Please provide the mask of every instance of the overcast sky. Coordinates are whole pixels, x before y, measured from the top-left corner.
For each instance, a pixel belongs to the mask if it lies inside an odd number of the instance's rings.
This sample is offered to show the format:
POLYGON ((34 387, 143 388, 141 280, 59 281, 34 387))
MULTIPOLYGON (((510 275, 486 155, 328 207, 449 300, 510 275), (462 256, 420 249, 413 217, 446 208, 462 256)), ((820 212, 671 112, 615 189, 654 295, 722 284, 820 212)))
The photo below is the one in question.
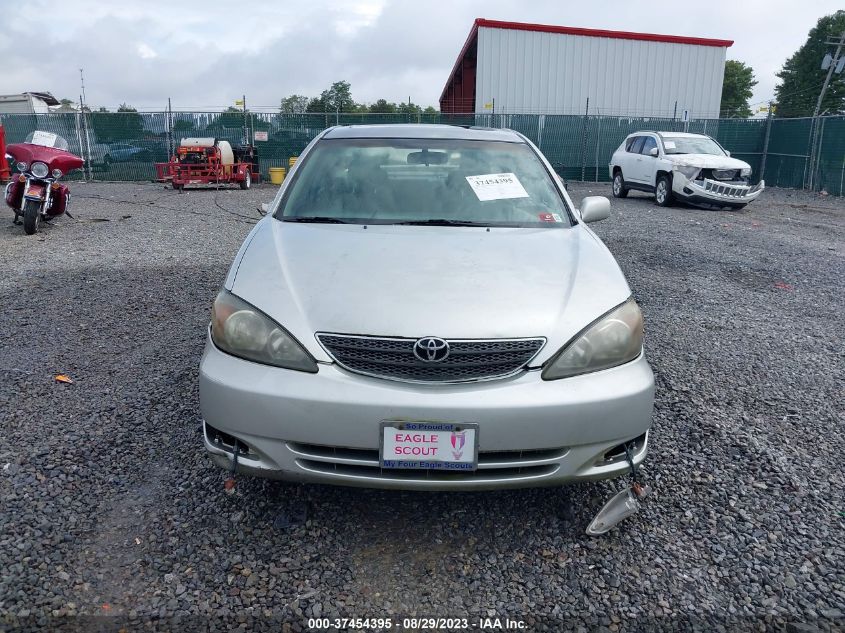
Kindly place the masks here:
POLYGON ((752 65, 759 83, 752 101, 765 101, 773 96, 777 69, 803 42, 818 18, 842 7, 842 0, 708 0, 704 2, 659 4, 638 0, 593 2, 554 0, 309 0, 297 2, 249 2, 206 0, 201 2, 72 0, 0 0, 0 94, 45 90, 76 101, 80 92, 78 68, 84 68, 87 100, 92 106, 113 108, 124 101, 140 109, 162 109, 170 96, 175 109, 208 109, 228 106, 245 93, 248 106, 277 107, 281 98, 294 93, 315 96, 336 80, 348 80, 356 101, 372 102, 379 98, 437 106, 442 87, 476 17, 562 25, 730 39, 735 41, 727 56, 752 65), (49 35, 49 42, 39 48, 36 38, 40 32, 49 35))

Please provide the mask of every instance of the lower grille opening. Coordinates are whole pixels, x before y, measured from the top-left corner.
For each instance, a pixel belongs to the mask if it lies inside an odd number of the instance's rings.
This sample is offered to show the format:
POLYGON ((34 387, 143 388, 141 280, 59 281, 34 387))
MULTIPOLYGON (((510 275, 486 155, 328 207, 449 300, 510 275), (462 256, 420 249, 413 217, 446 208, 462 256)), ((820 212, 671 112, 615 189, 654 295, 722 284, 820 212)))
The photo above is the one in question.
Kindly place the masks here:
POLYGON ((204 423, 206 437, 214 446, 232 454, 237 450, 239 458, 256 459, 257 457, 247 444, 231 435, 213 427, 207 423, 204 423))
POLYGON ((553 474, 560 467, 553 465, 529 466, 514 468, 495 468, 464 472, 446 472, 438 470, 418 469, 383 469, 378 466, 367 466, 331 463, 305 459, 296 460, 302 468, 331 475, 358 477, 374 479, 398 479, 412 481, 464 481, 476 479, 506 479, 535 478, 553 474))
MULTIPOLYGON (((379 451, 375 449, 361 449, 289 442, 288 446, 295 452, 305 457, 328 459, 351 459, 379 463, 379 451)), ((498 451, 479 451, 479 466, 492 463, 523 462, 537 461, 563 458, 568 453, 568 448, 564 447, 557 448, 498 451)))
POLYGON ((617 463, 615 462, 625 461, 625 446, 633 441, 633 454, 635 455, 643 449, 646 439, 646 435, 645 433, 633 439, 617 445, 605 452, 602 459, 599 463, 602 464, 617 463))

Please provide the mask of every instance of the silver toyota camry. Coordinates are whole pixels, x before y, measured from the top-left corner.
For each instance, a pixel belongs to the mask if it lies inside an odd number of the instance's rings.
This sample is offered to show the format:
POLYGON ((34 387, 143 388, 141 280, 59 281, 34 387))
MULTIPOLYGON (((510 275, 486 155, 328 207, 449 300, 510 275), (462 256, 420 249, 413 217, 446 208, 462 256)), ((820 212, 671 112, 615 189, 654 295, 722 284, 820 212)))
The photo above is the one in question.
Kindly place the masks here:
POLYGON ((587 224, 608 217, 608 199, 588 196, 577 210, 547 160, 525 136, 510 130, 427 125, 333 127, 308 145, 267 211, 240 248, 215 302, 199 376, 205 446, 219 466, 252 475, 299 481, 375 487, 460 490, 554 485, 623 475, 645 458, 653 404, 653 374, 642 352, 642 314, 616 261, 587 224))

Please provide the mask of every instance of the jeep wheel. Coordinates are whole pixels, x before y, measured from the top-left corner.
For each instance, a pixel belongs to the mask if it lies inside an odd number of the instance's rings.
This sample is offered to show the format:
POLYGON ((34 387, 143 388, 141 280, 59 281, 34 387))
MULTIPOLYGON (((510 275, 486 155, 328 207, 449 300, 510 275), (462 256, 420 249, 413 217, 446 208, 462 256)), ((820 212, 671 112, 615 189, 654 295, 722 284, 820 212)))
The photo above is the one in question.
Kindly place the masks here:
POLYGON ((655 190, 655 200, 658 206, 665 207, 671 206, 673 202, 673 196, 671 188, 671 182, 668 176, 662 173, 657 180, 655 190))
POLYGON ((625 186, 624 179, 621 170, 616 172, 613 179, 612 188, 613 193, 614 197, 619 198, 623 198, 627 197, 629 190, 625 186))

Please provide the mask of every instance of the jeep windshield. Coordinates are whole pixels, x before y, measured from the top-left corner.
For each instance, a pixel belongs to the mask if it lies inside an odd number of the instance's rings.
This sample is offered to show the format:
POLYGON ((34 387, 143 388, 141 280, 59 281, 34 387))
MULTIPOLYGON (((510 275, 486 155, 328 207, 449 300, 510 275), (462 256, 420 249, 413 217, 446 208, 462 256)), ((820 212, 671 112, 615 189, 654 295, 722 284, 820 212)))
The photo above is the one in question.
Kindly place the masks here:
POLYGON ((725 156, 725 152, 713 139, 706 137, 678 137, 664 136, 663 141, 666 155, 677 154, 703 154, 721 156, 725 156))
POLYGON ((568 227, 571 223, 566 204, 544 165, 528 144, 511 142, 433 139, 322 139, 304 158, 275 213, 276 219, 293 222, 423 225, 431 226, 568 227))

